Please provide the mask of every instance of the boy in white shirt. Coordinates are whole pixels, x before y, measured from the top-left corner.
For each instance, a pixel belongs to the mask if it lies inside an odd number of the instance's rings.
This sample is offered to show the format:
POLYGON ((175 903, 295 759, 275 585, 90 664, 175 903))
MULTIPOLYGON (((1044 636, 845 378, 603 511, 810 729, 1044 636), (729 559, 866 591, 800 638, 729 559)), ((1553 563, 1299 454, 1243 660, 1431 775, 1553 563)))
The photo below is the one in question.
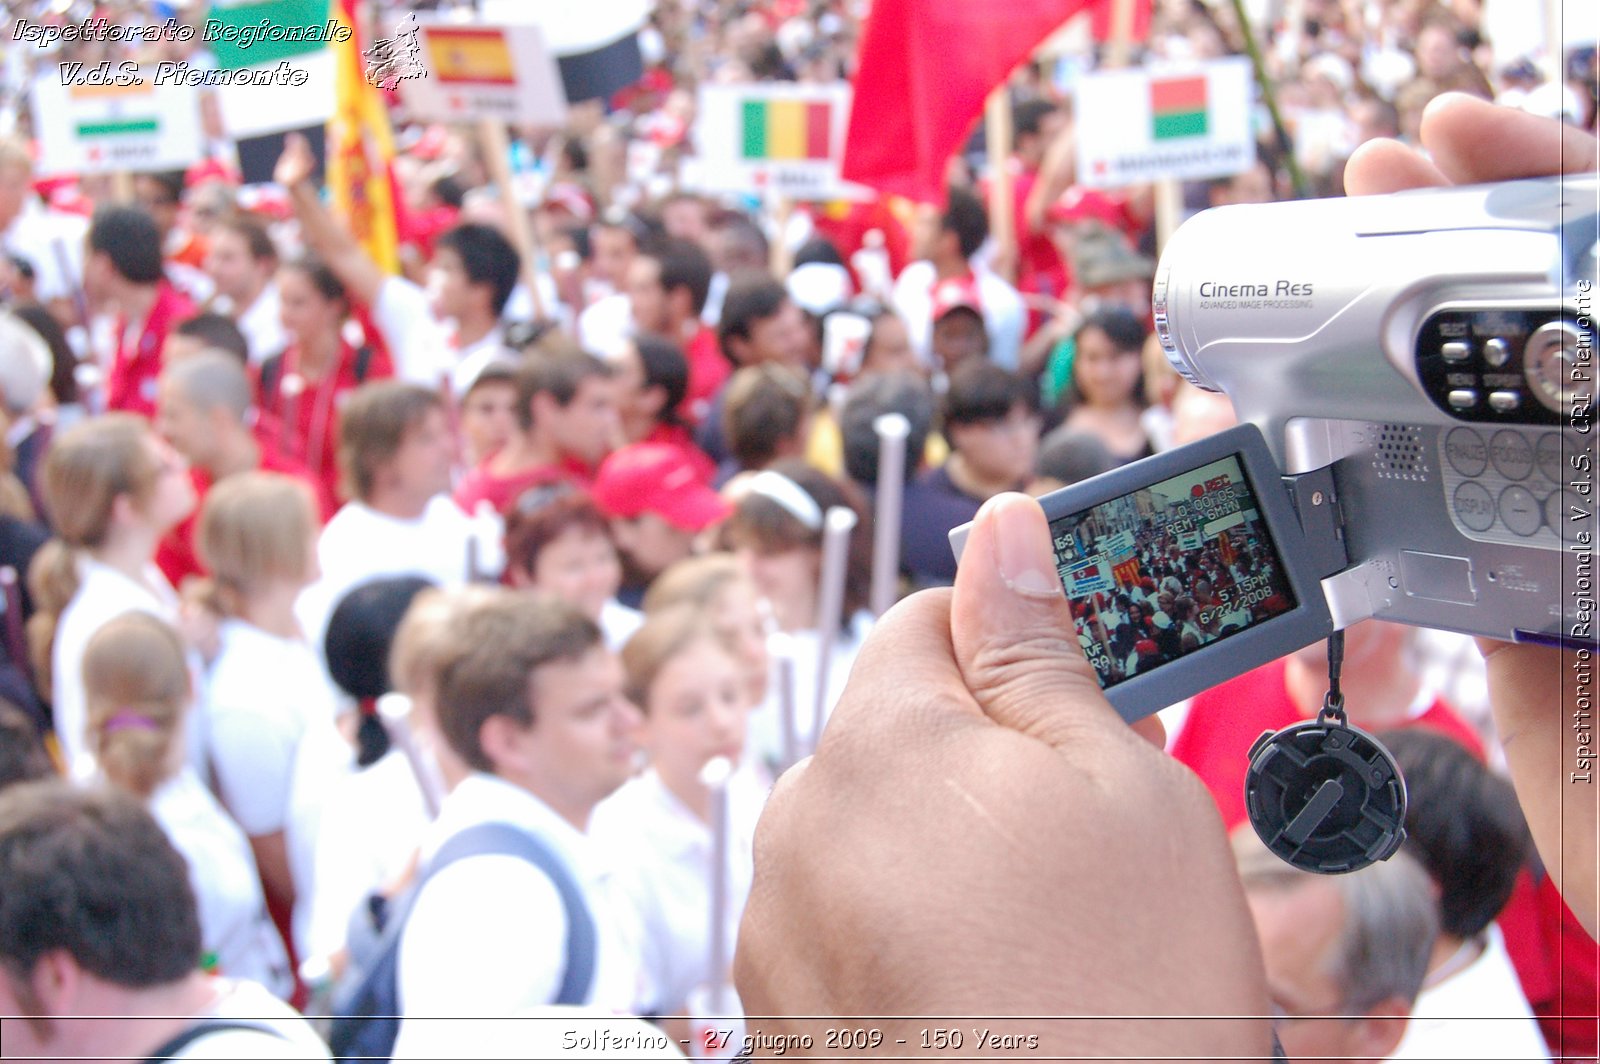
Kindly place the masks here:
POLYGON ((421 848, 422 869, 449 839, 481 823, 502 822, 538 839, 576 882, 594 929, 593 966, 580 1000, 558 1001, 570 964, 579 962, 568 949, 568 913, 553 879, 530 861, 500 853, 461 858, 423 882, 400 934, 398 1000, 403 1017, 394 1051, 401 1058, 421 1028, 410 1019, 436 1016, 495 1017, 550 1004, 581 1004, 630 1013, 645 996, 636 960, 635 932, 627 906, 613 903, 614 878, 585 835, 593 807, 627 780, 634 760, 638 711, 623 695, 623 672, 592 621, 556 600, 503 591, 469 608, 454 622, 452 645, 440 654, 436 709, 438 726, 452 751, 474 771, 451 791, 421 848))
POLYGON ((340 422, 340 464, 353 497, 324 527, 317 547, 322 578, 305 591, 296 607, 303 629, 320 654, 328 617, 344 593, 375 577, 416 575, 442 586, 457 585, 476 576, 497 573, 498 528, 479 537, 474 519, 467 516, 447 496, 456 447, 439 394, 429 389, 395 381, 371 382, 356 390, 342 412, 340 422), (472 572, 475 557, 479 573, 472 572))

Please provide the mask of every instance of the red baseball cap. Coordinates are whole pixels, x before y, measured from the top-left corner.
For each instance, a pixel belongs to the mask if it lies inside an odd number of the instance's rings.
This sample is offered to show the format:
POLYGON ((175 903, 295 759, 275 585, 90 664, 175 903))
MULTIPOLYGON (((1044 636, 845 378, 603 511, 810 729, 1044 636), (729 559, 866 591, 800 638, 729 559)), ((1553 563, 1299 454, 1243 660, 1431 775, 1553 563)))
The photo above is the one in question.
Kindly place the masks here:
POLYGON ((646 512, 654 513, 678 529, 697 532, 726 517, 732 512, 732 506, 702 481, 689 454, 679 447, 661 443, 639 443, 626 446, 614 452, 602 463, 592 487, 592 495, 601 510, 611 517, 632 518, 646 512))
POLYGON ((937 322, 953 311, 963 309, 971 311, 981 320, 984 316, 975 277, 970 277, 939 280, 933 288, 931 321, 937 322))

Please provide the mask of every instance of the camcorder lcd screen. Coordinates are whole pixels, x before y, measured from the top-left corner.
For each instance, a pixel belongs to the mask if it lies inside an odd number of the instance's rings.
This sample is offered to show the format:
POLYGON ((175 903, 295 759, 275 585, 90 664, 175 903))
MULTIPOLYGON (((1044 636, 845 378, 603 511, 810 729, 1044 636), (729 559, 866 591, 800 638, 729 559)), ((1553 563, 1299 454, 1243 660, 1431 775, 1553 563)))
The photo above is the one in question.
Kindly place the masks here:
POLYGON ((1071 605, 1081 646, 1097 671, 1102 688, 1108 688, 1296 609, 1297 603, 1278 550, 1237 453, 1050 522, 1060 579, 1071 605))

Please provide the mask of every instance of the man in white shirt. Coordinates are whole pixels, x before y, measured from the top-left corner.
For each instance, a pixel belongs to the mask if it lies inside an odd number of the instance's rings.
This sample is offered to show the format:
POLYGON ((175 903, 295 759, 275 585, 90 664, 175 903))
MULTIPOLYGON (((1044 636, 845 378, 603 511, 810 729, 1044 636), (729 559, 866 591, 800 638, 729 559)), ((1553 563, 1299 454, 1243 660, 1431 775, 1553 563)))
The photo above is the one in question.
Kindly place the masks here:
POLYGON ((580 1001, 556 1001, 568 970, 568 911, 552 878, 528 860, 499 854, 464 857, 424 880, 399 938, 398 995, 402 1020, 394 1055, 404 1057, 427 1017, 497 1017, 554 1004, 580 1004, 626 1014, 643 1000, 634 922, 601 855, 586 836, 591 811, 630 777, 639 712, 623 695, 623 672, 593 623, 563 602, 499 591, 457 617, 438 662, 437 723, 451 750, 474 771, 451 791, 420 849, 423 869, 446 841, 478 823, 502 822, 536 837, 565 868, 578 887, 596 933, 592 975, 580 1001))
POLYGON ((339 461, 352 499, 325 525, 317 547, 322 578, 303 592, 297 607, 303 629, 320 655, 328 617, 344 593, 375 577, 417 575, 441 585, 456 585, 483 573, 492 576, 497 570, 498 529, 480 530, 447 496, 456 447, 437 391, 393 380, 368 383, 355 391, 341 413, 339 461))
POLYGON ((926 364, 932 365, 931 346, 935 287, 945 281, 964 280, 975 288, 980 305, 979 311, 989 336, 989 359, 1008 369, 1016 369, 1027 324, 1027 310, 1015 288, 973 259, 988 237, 987 215, 981 202, 969 192, 951 188, 945 211, 926 205, 919 209, 913 233, 913 254, 916 260, 904 268, 894 287, 891 302, 906 324, 910 341, 926 364))
MULTIPOLYGON (((1507 909, 1532 844, 1512 782, 1498 775, 1452 737, 1419 726, 1380 734, 1404 777, 1409 795, 1404 849, 1421 861, 1436 885, 1441 930, 1430 957, 1428 973, 1402 1041, 1390 1060, 1543 1060, 1551 1054, 1525 993, 1497 919, 1507 909)), ((1550 967, 1559 971, 1559 946, 1542 943, 1550 967)))
POLYGON ((201 952, 200 925, 184 859, 136 798, 108 789, 81 790, 62 780, 15 785, 0 796, 0 926, 8 930, 0 940, 0 1038, 8 1056, 33 1059, 165 1059, 327 1061, 329 1055, 305 1020, 256 985, 211 977, 196 966, 201 952))
POLYGON ((255 220, 242 216, 221 219, 210 234, 205 268, 216 287, 215 307, 231 316, 246 338, 250 364, 258 365, 287 348, 289 339, 281 321, 279 292, 273 277, 278 264, 277 250, 267 230, 255 220))
POLYGON ((619 355, 634 327, 631 301, 628 295, 628 277, 632 264, 640 249, 641 224, 623 210, 612 210, 591 228, 590 237, 591 250, 588 302, 578 316, 577 333, 579 341, 584 349, 605 357, 619 355))
MULTIPOLYGON (((511 242, 498 230, 486 224, 468 223, 455 226, 437 239, 428 275, 428 293, 433 311, 441 318, 453 321, 454 362, 450 370, 451 387, 458 400, 465 395, 485 367, 493 361, 515 357, 505 342, 503 315, 518 281, 521 259, 511 242)), ((378 305, 380 313, 386 309, 382 293, 378 305)))

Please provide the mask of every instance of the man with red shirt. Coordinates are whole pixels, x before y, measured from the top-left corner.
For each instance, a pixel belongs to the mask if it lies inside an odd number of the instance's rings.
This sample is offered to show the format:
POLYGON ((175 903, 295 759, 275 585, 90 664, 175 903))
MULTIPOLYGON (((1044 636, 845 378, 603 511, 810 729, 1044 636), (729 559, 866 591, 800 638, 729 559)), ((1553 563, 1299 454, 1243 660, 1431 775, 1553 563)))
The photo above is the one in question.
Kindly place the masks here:
MULTIPOLYGON (((163 372, 158 387, 157 429, 190 464, 190 475, 200 501, 213 483, 234 474, 258 470, 284 473, 301 479, 316 492, 322 519, 326 521, 338 506, 323 484, 298 463, 278 453, 269 436, 254 431, 250 423, 252 389, 247 373, 237 360, 221 352, 204 352, 172 365, 163 372)), ((186 577, 204 572, 194 546, 199 506, 159 544, 155 561, 175 587, 186 577)))
POLYGON ((1040 171, 1047 150, 1067 126, 1067 118, 1057 105, 1047 100, 1035 99, 1021 102, 1013 108, 1013 153, 1006 165, 1010 172, 1015 236, 1017 243, 1017 289, 1026 294, 1060 297, 1066 288, 1067 270, 1045 224, 1035 224, 1027 209, 1029 199, 1039 179, 1040 171))
MULTIPOLYGON (((1249 747, 1264 730, 1282 728, 1317 715, 1329 686, 1326 647, 1321 642, 1198 694, 1170 746, 1172 755, 1192 768, 1210 790, 1229 830, 1245 819, 1244 786, 1249 747)), ((1341 684, 1351 723, 1370 731, 1410 726, 1430 727, 1449 735, 1482 759, 1484 746, 1475 732, 1447 704, 1425 688, 1415 671, 1404 663, 1412 629, 1372 619, 1348 628, 1341 684)))
POLYGON ((149 416, 154 415, 157 385, 162 365, 161 354, 167 335, 178 321, 194 315, 196 307, 163 276, 161 233, 152 217, 137 206, 108 206, 96 211, 88 233, 83 285, 90 299, 115 311, 116 350, 106 387, 106 407, 111 410, 125 410, 149 416))
POLYGON ((627 286, 635 332, 660 334, 683 346, 689 369, 687 392, 679 408, 679 415, 691 425, 703 421, 713 397, 731 374, 731 366, 721 352, 716 333, 701 320, 711 284, 712 266, 709 256, 700 246, 688 240, 669 239, 636 255, 628 269, 627 286))
POLYGON ((470 515, 485 500, 501 515, 510 511, 525 491, 562 480, 587 486, 598 466, 619 439, 621 432, 610 369, 603 361, 576 349, 550 354, 535 353, 518 370, 516 406, 517 428, 508 444, 469 473, 457 486, 453 499, 470 515))

